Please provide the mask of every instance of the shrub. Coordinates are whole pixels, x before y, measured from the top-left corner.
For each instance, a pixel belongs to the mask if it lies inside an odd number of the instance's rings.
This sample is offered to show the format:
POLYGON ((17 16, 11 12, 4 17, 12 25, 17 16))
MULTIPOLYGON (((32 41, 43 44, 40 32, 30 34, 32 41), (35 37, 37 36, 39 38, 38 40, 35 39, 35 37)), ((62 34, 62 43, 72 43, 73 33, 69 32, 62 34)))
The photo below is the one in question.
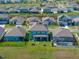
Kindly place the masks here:
POLYGON ((79 0, 75 0, 77 4, 78 3, 79 5, 79 0))
POLYGON ((35 46, 35 43, 32 43, 32 46, 35 46))
POLYGON ((47 46, 45 43, 43 46, 47 46))
POLYGON ((25 41, 29 41, 29 32, 26 32, 25 41))
POLYGON ((48 37, 49 40, 47 41, 51 41, 52 33, 53 32, 49 32, 48 34, 49 38, 48 37))

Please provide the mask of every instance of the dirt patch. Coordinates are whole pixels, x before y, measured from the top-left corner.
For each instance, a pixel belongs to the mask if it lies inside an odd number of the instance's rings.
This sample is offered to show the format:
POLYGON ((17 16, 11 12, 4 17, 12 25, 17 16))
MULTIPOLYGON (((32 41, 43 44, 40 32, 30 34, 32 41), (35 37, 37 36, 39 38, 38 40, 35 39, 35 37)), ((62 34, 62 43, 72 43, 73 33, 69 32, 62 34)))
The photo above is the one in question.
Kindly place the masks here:
POLYGON ((57 59, 79 59, 79 55, 69 51, 57 51, 53 53, 54 58, 57 59))

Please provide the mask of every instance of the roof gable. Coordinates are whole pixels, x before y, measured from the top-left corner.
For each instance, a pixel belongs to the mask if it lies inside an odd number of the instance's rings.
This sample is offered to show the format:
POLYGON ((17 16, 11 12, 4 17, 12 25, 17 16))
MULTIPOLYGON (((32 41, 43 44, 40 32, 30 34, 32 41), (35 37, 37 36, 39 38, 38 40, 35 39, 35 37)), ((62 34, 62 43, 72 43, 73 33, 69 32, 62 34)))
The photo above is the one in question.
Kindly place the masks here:
POLYGON ((56 20, 52 17, 44 17, 43 16, 42 21, 54 21, 56 20))
POLYGON ((28 20, 26 21, 31 22, 40 22, 40 18, 36 17, 30 17, 26 19, 28 20))
POLYGON ((72 33, 67 29, 65 28, 58 28, 53 31, 53 36, 58 37, 73 37, 72 33))
POLYGON ((19 36, 24 37, 26 32, 26 30, 24 28, 20 27, 17 27, 13 28, 6 33, 5 36, 19 36))
POLYGON ((17 16, 15 17, 14 17, 10 20, 12 21, 16 21, 16 23, 22 24, 25 20, 23 17, 17 16))
POLYGON ((30 31, 48 31, 48 28, 44 25, 40 23, 36 23, 33 25, 32 26, 30 29, 30 31))

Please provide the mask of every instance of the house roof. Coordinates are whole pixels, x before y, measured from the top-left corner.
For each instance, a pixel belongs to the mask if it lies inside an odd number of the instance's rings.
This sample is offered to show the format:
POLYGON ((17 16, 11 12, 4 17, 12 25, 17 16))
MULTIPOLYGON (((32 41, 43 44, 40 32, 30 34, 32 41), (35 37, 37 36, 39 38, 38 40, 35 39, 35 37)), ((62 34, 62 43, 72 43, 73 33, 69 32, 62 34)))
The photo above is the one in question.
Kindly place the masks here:
POLYGON ((36 7, 32 7, 28 9, 32 12, 39 12, 40 10, 40 8, 36 7))
POLYGON ((78 22, 79 22, 79 18, 75 18, 71 21, 78 22))
POLYGON ((56 20, 52 17, 44 17, 43 16, 42 21, 54 21, 56 20))
POLYGON ((52 31, 54 32, 52 32, 54 37, 73 37, 72 33, 68 30, 70 29, 62 28, 57 28, 52 31))
POLYGON ((70 17, 66 15, 62 15, 58 16, 58 18, 59 22, 61 20, 71 20, 71 17, 70 17))
POLYGON ((20 27, 15 27, 10 30, 6 32, 8 33, 5 34, 5 36, 19 36, 24 37, 26 32, 26 30, 24 28, 20 27))
POLYGON ((29 19, 28 17, 26 21, 29 22, 40 22, 40 18, 38 17, 29 17, 29 19))
POLYGON ((10 20, 12 21, 16 21, 16 24, 24 24, 22 23, 26 20, 24 18, 20 16, 15 16, 17 17, 14 17, 10 20))
POLYGON ((66 8, 59 8, 59 11, 68 11, 68 9, 66 8))
POLYGON ((7 12, 6 9, 2 8, 0 8, 0 12, 7 12))
POLYGON ((9 10, 8 8, 8 12, 18 12, 18 10, 14 8, 10 8, 9 10))
POLYGON ((0 19, 2 20, 6 19, 4 20, 9 20, 9 16, 0 14, 0 19))
POLYGON ((48 31, 48 28, 44 25, 40 23, 35 23, 35 24, 31 26, 29 31, 48 31))
POLYGON ((59 8, 52 8, 51 10, 52 12, 57 11, 58 13, 59 8))
POLYGON ((73 2, 68 2, 68 6, 72 7, 76 7, 79 6, 77 3, 73 2))

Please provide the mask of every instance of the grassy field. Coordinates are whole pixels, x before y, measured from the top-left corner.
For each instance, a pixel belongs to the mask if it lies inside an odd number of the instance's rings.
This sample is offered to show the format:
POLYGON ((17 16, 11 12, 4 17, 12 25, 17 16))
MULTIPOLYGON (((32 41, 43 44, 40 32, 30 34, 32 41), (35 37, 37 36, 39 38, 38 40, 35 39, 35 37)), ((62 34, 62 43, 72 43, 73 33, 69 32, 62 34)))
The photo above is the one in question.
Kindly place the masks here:
POLYGON ((58 28, 60 26, 56 25, 50 25, 48 26, 49 30, 51 28, 58 28))
POLYGON ((38 17, 42 17, 47 16, 56 18, 60 15, 65 14, 71 16, 76 16, 77 15, 78 17, 79 13, 79 12, 70 12, 66 13, 57 13, 55 14, 51 13, 47 13, 39 14, 41 13, 35 14, 23 13, 16 13, 4 14, 6 15, 10 16, 8 17, 20 16, 27 18, 28 17, 34 16, 38 17))
MULTIPOLYGON (((21 47, 10 47, 8 46, 4 47, 0 47, 0 58, 3 59, 79 59, 79 48, 56 48, 51 46, 51 42, 39 42, 41 43, 37 42, 30 42, 32 43, 29 42, 25 45, 27 46, 21 47), (31 44, 35 43, 35 45, 33 45, 31 44), (45 44, 46 44, 46 45, 45 46, 45 44)), ((25 43, 21 43, 19 44, 23 44, 25 43)))
POLYGON ((19 3, 15 4, 0 4, 0 7, 9 7, 12 6, 10 7, 22 6, 40 6, 40 4, 34 3, 28 4, 30 3, 19 3))

